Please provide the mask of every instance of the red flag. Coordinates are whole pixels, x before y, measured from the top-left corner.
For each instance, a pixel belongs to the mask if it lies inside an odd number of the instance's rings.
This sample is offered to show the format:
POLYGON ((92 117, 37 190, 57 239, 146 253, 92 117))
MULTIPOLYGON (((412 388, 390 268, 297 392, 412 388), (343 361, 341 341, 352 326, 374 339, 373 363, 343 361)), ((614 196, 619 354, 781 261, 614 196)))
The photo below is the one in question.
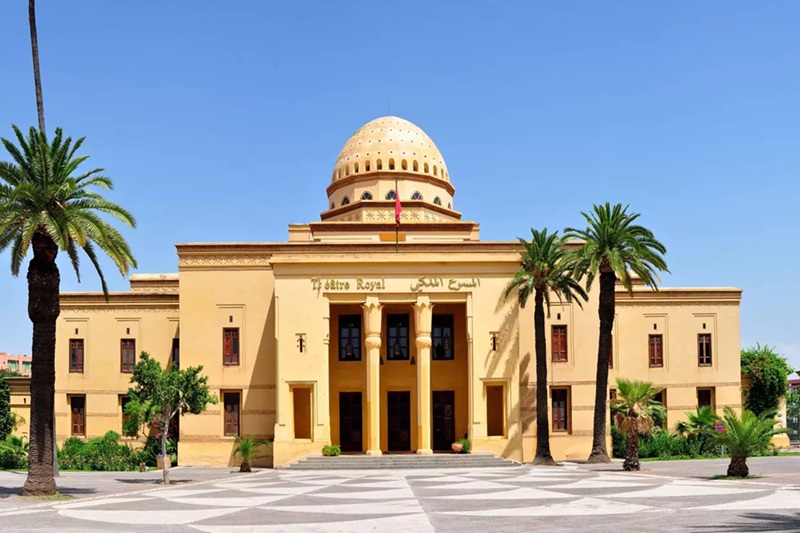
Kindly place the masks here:
POLYGON ((402 210, 399 196, 399 192, 397 189, 397 181, 396 179, 395 198, 395 216, 396 228, 400 229, 399 228, 401 223, 401 216, 402 210))

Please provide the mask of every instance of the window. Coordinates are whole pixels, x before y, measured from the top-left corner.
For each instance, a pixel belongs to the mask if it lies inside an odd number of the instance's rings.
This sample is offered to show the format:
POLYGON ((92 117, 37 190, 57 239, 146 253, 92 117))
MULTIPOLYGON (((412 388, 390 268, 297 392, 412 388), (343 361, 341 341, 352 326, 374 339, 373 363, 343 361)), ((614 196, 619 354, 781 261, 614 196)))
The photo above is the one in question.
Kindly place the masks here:
POLYGON ((420 192, 416 191, 412 194, 411 200, 422 200, 423 198, 420 192))
POLYGON ((388 163, 389 167, 389 170, 394 170, 395 168, 395 163, 393 158, 390 158, 388 163))
POLYGON ((331 211, 333 209, 335 209, 335 203, 331 202, 330 207, 331 211))
POLYGON ((31 371, 31 363, 29 362, 22 362, 22 370, 23 372, 27 372, 31 371))
POLYGON ((227 436, 236 436, 240 435, 240 392, 223 392, 224 412, 224 434, 227 436))
POLYGON ((432 318, 432 341, 433 347, 432 360, 452 360, 454 356, 453 314, 434 314, 432 318))
POLYGON ((396 194, 394 190, 390 190, 386 195, 386 200, 393 200, 396 198, 396 194))
POLYGON ((121 373, 132 373, 135 365, 135 361, 136 357, 135 352, 135 339, 121 339, 121 373))
POLYGON ((71 435, 76 436, 85 436, 85 396, 70 396, 71 424, 71 435))
POLYGON ((359 164, 360 163, 356 162, 354 164, 354 173, 358 173, 359 171, 359 164))
POLYGON ((554 432, 557 431, 565 432, 569 430, 569 389, 565 388, 555 388, 551 390, 552 412, 552 428, 554 432))
POLYGON ((698 365, 703 366, 711 366, 712 362, 712 353, 711 334, 698 334, 698 365))
POLYGON ((344 206, 349 205, 350 201, 348 197, 346 196, 342 199, 341 206, 344 206))
POLYGON ((369 172, 370 170, 370 161, 368 160, 366 161, 365 162, 365 172, 369 172))
POLYGON ((424 173, 428 174, 430 171, 429 165, 426 161, 423 166, 424 172, 424 173))
MULTIPOLYGON (((658 402, 666 409, 667 405, 666 401, 667 401, 666 389, 661 389, 653 398, 654 401, 658 402)), ((654 423, 660 427, 667 428, 666 411, 663 419, 660 417, 654 417, 654 423)))
POLYGON ((369 192, 367 191, 363 193, 361 197, 361 200, 372 200, 373 198, 372 194, 369 192))
POLYGON ((387 346, 387 360, 409 360, 409 352, 408 348, 409 342, 409 314, 387 314, 388 341, 387 346))
POLYGON ((361 341, 361 315, 339 315, 339 361, 361 361, 360 343, 361 341))
POLYGON ((223 364, 226 366, 239 366, 239 328, 223 328, 223 364))
POLYGON ((121 415, 121 420, 122 424, 120 433, 124 436, 132 437, 137 436, 135 432, 126 432, 126 424, 131 419, 130 414, 125 412, 126 407, 129 402, 129 397, 126 395, 120 395, 119 400, 121 415))
POLYGON ((376 166, 377 170, 382 170, 382 160, 380 159, 379 158, 376 162, 376 166))
POLYGON ((552 337, 552 362, 565 362, 568 360, 567 353, 567 325, 553 325, 551 329, 552 337))
POLYGON ((171 358, 170 363, 176 367, 176 368, 180 368, 180 340, 181 339, 177 338, 172 339, 171 358))
POLYGON ((697 388, 697 403, 698 407, 710 407, 714 410, 714 388, 697 388))
POLYGON ((8 361, 8 369, 11 370, 16 371, 19 369, 18 362, 16 361, 10 360, 12 361, 8 361))
POLYGON ((434 198, 433 203, 440 206, 442 205, 441 199, 438 196, 434 198))
POLYGON ((69 342, 70 355, 69 353, 70 368, 70 372, 84 373, 84 339, 71 339, 69 342))
POLYGON ((437 166, 435 165, 434 164, 433 169, 434 176, 438 175, 437 166))
POLYGON ((414 172, 418 172, 419 168, 418 166, 418 162, 415 160, 414 159, 412 166, 412 168, 414 172))
POLYGON ((407 162, 404 158, 401 162, 401 166, 402 170, 406 171, 408 167, 407 162))
POLYGON ((311 439, 311 388, 307 387, 297 387, 292 390, 293 394, 294 420, 294 439, 311 439))
POLYGON ((486 389, 487 423, 487 436, 497 436, 502 437, 505 435, 504 426, 504 385, 487 385, 486 389))
POLYGON ((660 334, 651 334, 648 336, 649 352, 649 367, 663 367, 663 336, 660 334))

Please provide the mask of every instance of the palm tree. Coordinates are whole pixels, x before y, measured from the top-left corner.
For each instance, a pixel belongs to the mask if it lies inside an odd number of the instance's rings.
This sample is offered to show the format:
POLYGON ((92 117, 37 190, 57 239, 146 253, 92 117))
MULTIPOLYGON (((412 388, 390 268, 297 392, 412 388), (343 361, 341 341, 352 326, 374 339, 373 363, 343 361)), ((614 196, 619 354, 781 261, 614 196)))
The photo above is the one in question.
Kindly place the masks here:
POLYGON ((521 266, 505 290, 505 300, 515 291, 520 305, 523 309, 532 294, 534 298, 534 317, 536 373, 537 443, 533 464, 541 465, 551 465, 555 464, 550 451, 549 435, 547 365, 544 307, 546 303, 549 318, 551 293, 555 294, 559 300, 575 301, 582 306, 580 299, 587 300, 587 295, 580 285, 572 276, 573 268, 565 247, 566 242, 564 237, 559 237, 557 232, 549 234, 546 228, 540 231, 531 228, 532 237, 530 242, 519 237, 523 249, 518 251, 521 256, 521 266))
POLYGON ((662 404, 654 399, 661 389, 654 388, 652 384, 647 382, 617 378, 617 396, 612 402, 612 409, 615 414, 615 424, 622 431, 626 433, 626 457, 622 468, 627 471, 640 471, 639 454, 639 440, 637 436, 649 434, 655 427, 654 418, 664 419, 665 410, 662 404))
POLYGON ((725 427, 724 432, 716 434, 717 443, 727 447, 730 454, 731 460, 727 470, 727 476, 743 478, 749 476, 749 469, 746 463, 747 458, 755 453, 763 452, 770 448, 772 436, 787 431, 783 429, 775 429, 777 410, 768 410, 757 415, 751 411, 745 410, 740 418, 730 407, 725 407, 723 420, 725 427))
POLYGON ((112 181, 101 174, 103 168, 78 172, 78 168, 89 156, 76 154, 85 139, 64 138, 62 129, 56 129, 55 137, 49 142, 45 133, 31 127, 26 138, 17 127, 13 127, 18 146, 5 138, 0 141, 11 156, 12 162, 0 162, 0 252, 10 247, 12 273, 17 276, 30 248, 34 255, 28 266, 28 313, 33 325, 29 473, 22 493, 26 495, 54 494, 56 490, 53 472, 55 341, 56 321, 59 314, 60 273, 55 260, 59 252, 65 251, 79 279, 78 248, 82 248, 100 276, 103 292, 107 295, 107 286, 98 261, 95 245, 109 256, 124 276, 136 263, 123 236, 99 215, 109 215, 132 227, 136 224, 131 214, 120 206, 105 199, 92 188, 112 189, 112 181))
POLYGON ((628 213, 628 207, 617 204, 612 207, 609 202, 602 205, 594 205, 591 214, 581 213, 588 225, 582 230, 567 228, 567 239, 583 240, 583 246, 574 251, 575 272, 579 279, 586 275, 587 292, 591 290, 592 283, 599 272, 600 288, 598 311, 599 319, 599 342, 597 364, 592 448, 588 459, 589 463, 610 463, 606 441, 606 405, 611 339, 615 310, 615 285, 618 278, 628 291, 632 292, 632 271, 644 284, 657 290, 658 271, 669 272, 663 256, 667 249, 655 238, 650 230, 634 223, 641 216, 637 213, 628 213))
POLYGON ((42 88, 39 59, 38 42, 38 37, 36 27, 36 21, 35 0, 29 0, 29 20, 32 56, 34 76, 37 109, 39 128, 40 132, 45 132, 45 126, 43 102, 42 88))
POLYGON ((251 472, 250 460, 257 452, 258 448, 264 446, 271 447, 271 442, 265 439, 256 439, 251 436, 242 437, 236 436, 235 438, 237 447, 233 451, 233 456, 239 455, 243 458, 240 467, 240 472, 251 472))

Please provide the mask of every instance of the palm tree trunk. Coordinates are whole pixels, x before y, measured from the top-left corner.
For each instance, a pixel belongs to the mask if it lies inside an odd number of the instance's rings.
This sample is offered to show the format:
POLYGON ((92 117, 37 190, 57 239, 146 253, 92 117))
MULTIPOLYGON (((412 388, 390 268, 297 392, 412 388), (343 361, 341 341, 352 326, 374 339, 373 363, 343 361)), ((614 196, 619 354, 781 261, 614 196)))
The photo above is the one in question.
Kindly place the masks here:
POLYGON ((627 434, 626 447, 626 458, 623 464, 623 469, 626 471, 639 471, 640 467, 638 443, 638 415, 634 412, 628 411, 629 427, 627 434))
POLYGON ((737 477, 746 478, 749 474, 749 469, 746 463, 747 457, 735 456, 732 455, 730 463, 726 474, 730 477, 737 477))
POLYGON ((535 294, 534 322, 535 338, 536 378, 536 406, 537 412, 536 453, 533 461, 533 465, 555 465, 550 449, 549 442, 548 390, 547 375, 547 359, 545 333, 545 322, 543 301, 544 297, 543 290, 537 288, 535 294))
POLYGON ((35 0, 29 0, 29 18, 31 45, 34 75, 37 108, 39 127, 40 132, 45 132, 45 126, 42 89, 40 69, 38 45, 38 39, 36 27, 35 0))
POLYGON ((57 489, 54 477, 53 462, 54 436, 54 401, 56 320, 60 312, 59 296, 60 276, 55 260, 59 249, 49 236, 37 231, 32 239, 34 256, 29 265, 28 274, 28 312, 33 325, 31 392, 31 414, 29 464, 28 476, 23 488, 23 495, 30 496, 55 494, 57 489))
POLYGON ((611 337, 615 312, 615 288, 616 276, 610 268, 601 266, 599 304, 598 311, 600 323, 597 365, 592 449, 587 463, 609 463, 610 459, 607 451, 606 430, 607 405, 609 364, 611 345, 611 337))

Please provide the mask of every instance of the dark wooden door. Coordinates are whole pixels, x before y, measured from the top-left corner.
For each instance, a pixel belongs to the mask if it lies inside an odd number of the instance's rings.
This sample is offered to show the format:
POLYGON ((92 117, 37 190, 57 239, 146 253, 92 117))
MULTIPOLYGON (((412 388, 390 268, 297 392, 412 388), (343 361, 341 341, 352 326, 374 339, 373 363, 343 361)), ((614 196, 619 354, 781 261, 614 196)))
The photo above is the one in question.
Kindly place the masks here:
POLYGON ((432 426, 433 431, 432 436, 432 445, 434 451, 449 451, 453 442, 456 440, 455 429, 455 404, 454 391, 434 391, 432 398, 432 426))
POLYGON ((344 452, 359 452, 363 451, 362 437, 362 392, 339 392, 339 425, 341 450, 344 452))
POLYGON ((388 452, 411 451, 410 424, 410 391, 395 391, 393 392, 388 392, 387 402, 388 412, 388 452))

